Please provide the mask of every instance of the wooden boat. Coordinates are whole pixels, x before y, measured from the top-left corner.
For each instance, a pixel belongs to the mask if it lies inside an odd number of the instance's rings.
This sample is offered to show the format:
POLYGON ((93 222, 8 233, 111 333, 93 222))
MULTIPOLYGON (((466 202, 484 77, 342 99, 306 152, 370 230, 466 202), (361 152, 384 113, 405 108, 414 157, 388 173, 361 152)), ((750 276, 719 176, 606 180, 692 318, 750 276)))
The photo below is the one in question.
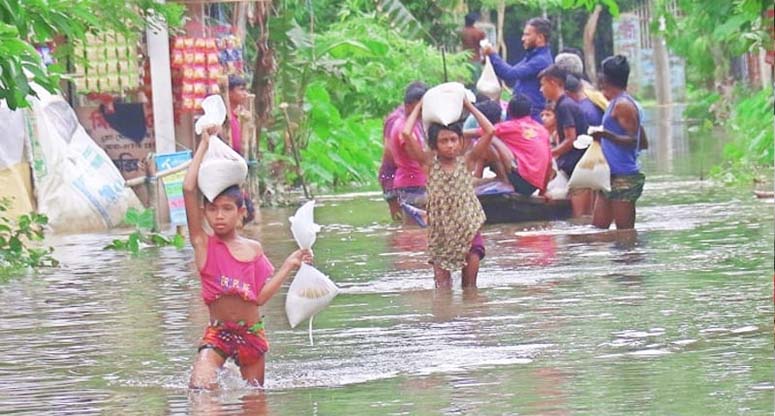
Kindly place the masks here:
POLYGON ((546 199, 542 197, 529 197, 514 193, 502 193, 498 194, 483 194, 478 196, 486 215, 486 223, 490 224, 497 223, 505 223, 560 220, 570 218, 572 213, 569 199, 546 199))

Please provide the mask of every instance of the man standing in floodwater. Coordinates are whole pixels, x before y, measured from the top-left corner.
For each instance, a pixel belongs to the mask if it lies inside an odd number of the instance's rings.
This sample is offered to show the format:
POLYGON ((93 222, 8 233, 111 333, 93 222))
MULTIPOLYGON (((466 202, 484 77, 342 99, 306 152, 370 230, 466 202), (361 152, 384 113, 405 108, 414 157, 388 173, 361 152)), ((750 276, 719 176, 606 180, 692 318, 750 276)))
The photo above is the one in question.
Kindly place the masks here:
POLYGON ((547 19, 539 18, 531 18, 525 25, 522 36, 522 43, 526 52, 523 58, 516 65, 511 66, 500 57, 491 46, 484 47, 483 53, 490 57, 496 75, 510 85, 514 83, 513 92, 515 96, 520 93, 525 95, 530 99, 532 106, 531 116, 537 121, 541 122, 540 113, 545 107, 545 100, 540 90, 538 74, 554 62, 548 44, 551 32, 551 24, 547 19))
POLYGON ((626 91, 630 69, 626 56, 616 55, 605 59, 601 64, 599 75, 599 88, 610 102, 603 117, 603 130, 591 133, 594 139, 600 141, 603 153, 610 167, 611 176, 610 180, 611 188, 610 192, 602 191, 596 200, 593 215, 593 225, 599 228, 608 229, 613 221, 618 229, 633 229, 636 216, 635 203, 642 193, 645 181, 645 177, 639 168, 638 160, 639 150, 647 148, 647 141, 642 124, 642 117, 638 104, 626 91))

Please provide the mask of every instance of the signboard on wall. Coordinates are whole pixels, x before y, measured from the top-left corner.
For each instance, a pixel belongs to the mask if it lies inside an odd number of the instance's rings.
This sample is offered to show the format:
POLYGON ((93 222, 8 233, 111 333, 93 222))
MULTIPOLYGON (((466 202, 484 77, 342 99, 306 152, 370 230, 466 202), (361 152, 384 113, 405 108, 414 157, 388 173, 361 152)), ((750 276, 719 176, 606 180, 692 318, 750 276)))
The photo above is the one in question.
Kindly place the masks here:
MULTIPOLYGON (((148 127, 142 103, 115 103, 113 112, 106 111, 104 106, 89 106, 79 107, 76 112, 80 122, 91 137, 108 155, 126 180, 145 175, 141 163, 155 148, 155 140, 152 129, 148 127)), ((143 186, 133 188, 141 202, 148 207, 148 194, 143 186)))
MULTIPOLYGON (((187 171, 183 170, 162 178, 168 204, 170 221, 174 225, 186 225, 187 223, 183 192, 183 182, 187 171)), ((191 159, 191 151, 182 151, 174 153, 160 154, 155 156, 157 172, 159 172, 173 168, 182 164, 191 159)))

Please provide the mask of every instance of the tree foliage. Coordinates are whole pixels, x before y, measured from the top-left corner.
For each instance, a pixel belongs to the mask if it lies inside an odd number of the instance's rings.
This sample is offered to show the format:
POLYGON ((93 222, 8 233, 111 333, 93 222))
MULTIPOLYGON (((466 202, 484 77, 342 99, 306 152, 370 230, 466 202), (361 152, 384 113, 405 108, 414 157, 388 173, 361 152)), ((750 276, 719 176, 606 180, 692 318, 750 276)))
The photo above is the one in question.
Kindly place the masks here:
MULTIPOLYGON (((391 17, 377 12, 365 13, 357 10, 340 13, 341 19, 326 25, 326 30, 313 34, 297 22, 293 14, 279 14, 270 23, 270 39, 275 50, 278 66, 275 81, 277 102, 287 105, 274 111, 275 124, 266 132, 269 140, 265 141, 264 158, 267 163, 295 164, 290 147, 293 141, 301 150, 302 168, 306 178, 320 186, 336 186, 374 182, 382 150, 382 118, 402 102, 405 85, 417 79, 432 85, 444 82, 445 68, 440 50, 421 39, 410 39, 398 28, 393 27, 391 17)), ((471 71, 465 54, 446 54, 446 79, 470 83, 471 71)), ((293 169, 285 169, 290 181, 298 179, 293 169)))
POLYGON ((11 201, 4 197, 0 202, 0 281, 11 273, 31 267, 55 266, 59 263, 51 255, 53 248, 41 248, 33 246, 34 242, 42 240, 44 236, 44 228, 49 219, 44 215, 35 213, 24 214, 13 220, 8 215, 8 211, 11 201))
POLYGON ((711 87, 714 81, 720 82, 729 74, 731 58, 760 47, 772 49, 772 37, 766 32, 773 23, 764 21, 763 12, 772 3, 764 0, 739 0, 716 2, 709 2, 694 0, 678 0, 680 14, 676 15, 670 11, 666 0, 658 0, 657 5, 657 15, 652 23, 653 30, 659 30, 659 20, 664 18, 665 26, 663 33, 672 51, 687 58, 687 69, 692 80, 711 87))
POLYGON ((65 69, 63 65, 52 65, 45 69, 35 49, 35 45, 51 41, 57 44, 57 57, 64 58, 72 51, 72 41, 83 41, 87 33, 94 33, 105 30, 113 30, 122 34, 134 35, 148 23, 147 17, 154 16, 165 20, 172 26, 180 25, 183 9, 180 5, 158 3, 153 0, 0 0, 0 100, 4 99, 11 109, 28 106, 27 97, 35 94, 31 87, 31 81, 52 92, 58 88, 59 80, 65 69))
POLYGON ((136 256, 140 254, 143 247, 156 247, 173 246, 181 250, 185 245, 185 240, 183 236, 179 234, 170 237, 158 232, 153 232, 154 224, 154 209, 148 209, 139 211, 134 208, 129 208, 126 213, 124 222, 128 225, 135 227, 135 230, 124 239, 115 239, 103 249, 122 250, 129 251, 132 255, 136 256))

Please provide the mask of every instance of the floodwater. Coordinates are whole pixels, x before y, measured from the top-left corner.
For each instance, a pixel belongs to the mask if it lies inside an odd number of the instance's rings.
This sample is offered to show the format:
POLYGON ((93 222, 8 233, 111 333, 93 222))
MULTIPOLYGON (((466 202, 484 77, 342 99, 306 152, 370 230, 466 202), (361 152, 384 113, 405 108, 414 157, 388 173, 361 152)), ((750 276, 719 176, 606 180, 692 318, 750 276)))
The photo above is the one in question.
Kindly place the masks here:
MULTIPOLYGON (((637 233, 600 232, 585 225, 560 222, 486 226, 484 231, 487 253, 480 272, 478 291, 461 292, 458 275, 453 292, 434 291, 431 270, 424 261, 424 231, 390 224, 384 205, 375 194, 322 198, 315 219, 324 226, 315 247, 316 265, 341 287, 341 294, 314 321, 314 346, 309 345, 306 323, 291 330, 284 315, 284 289, 263 310, 271 345, 267 363, 267 384, 264 392, 243 385, 233 364, 225 368, 220 392, 190 392, 186 386, 196 347, 207 319, 189 249, 150 249, 140 258, 100 249, 115 236, 98 234, 49 238, 62 267, 12 279, 0 285, 0 413, 72 414, 431 415, 594 415, 649 414, 756 415, 773 413, 773 201, 755 200, 749 191, 701 180, 721 153, 722 142, 711 137, 692 137, 680 123, 651 127, 652 148, 642 158, 648 181, 638 208, 637 233)), ((292 210, 265 209, 261 226, 247 231, 261 240, 271 260, 278 266, 293 248, 287 221, 292 210)), ((670 120, 662 114, 653 114, 652 120, 670 120)))

